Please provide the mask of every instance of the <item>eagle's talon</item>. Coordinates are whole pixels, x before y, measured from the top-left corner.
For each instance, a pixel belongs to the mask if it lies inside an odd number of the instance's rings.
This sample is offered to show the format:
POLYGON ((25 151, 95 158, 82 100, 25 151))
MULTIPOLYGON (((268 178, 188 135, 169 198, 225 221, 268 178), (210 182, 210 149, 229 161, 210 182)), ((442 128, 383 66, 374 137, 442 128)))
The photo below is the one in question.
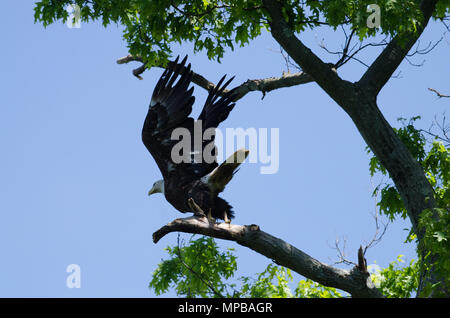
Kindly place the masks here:
POLYGON ((228 217, 226 211, 224 214, 224 222, 227 224, 231 224, 231 221, 228 217))

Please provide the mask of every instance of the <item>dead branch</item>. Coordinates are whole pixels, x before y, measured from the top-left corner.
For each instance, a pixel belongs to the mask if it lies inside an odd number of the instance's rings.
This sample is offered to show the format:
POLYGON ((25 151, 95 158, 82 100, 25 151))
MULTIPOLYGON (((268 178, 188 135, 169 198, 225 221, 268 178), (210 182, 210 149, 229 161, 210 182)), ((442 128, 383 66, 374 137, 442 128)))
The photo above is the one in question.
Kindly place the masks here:
MULTIPOLYGON (((266 93, 276 89, 304 84, 308 83, 313 81, 312 77, 303 72, 292 73, 285 73, 280 77, 273 77, 262 79, 258 79, 248 80, 240 85, 237 86, 236 91, 235 100, 239 100, 251 91, 258 91, 262 92, 264 97, 266 93)), ((141 66, 133 70, 133 75, 142 80, 141 74, 147 69, 141 57, 137 57, 132 55, 128 55, 117 60, 117 64, 125 64, 134 61, 143 63, 141 66)), ((194 72, 192 79, 193 83, 207 90, 214 88, 215 84, 199 74, 194 72)), ((224 94, 229 90, 224 90, 224 94)), ((161 68, 164 66, 156 66, 161 68)))
POLYGON ((436 95, 440 98, 444 97, 445 98, 450 98, 450 95, 442 94, 435 89, 431 88, 428 88, 429 91, 436 93, 436 95))
POLYGON ((288 243, 261 230, 259 226, 254 224, 250 225, 243 225, 220 223, 209 223, 206 217, 190 217, 177 219, 162 227, 153 234, 153 240, 156 244, 166 235, 172 232, 178 232, 193 233, 233 241, 271 259, 276 263, 280 265, 288 268, 306 277, 324 285, 341 289, 348 292, 354 297, 383 297, 381 293, 377 290, 371 281, 369 275, 355 267, 350 270, 339 269, 320 262, 288 243))
MULTIPOLYGON (((140 56, 134 56, 130 54, 126 56, 121 58, 120 58, 116 61, 118 65, 119 64, 125 64, 133 61, 142 63, 142 65, 137 68, 133 70, 133 75, 137 77, 141 80, 144 79, 140 76, 147 68, 143 60, 140 56)), ((208 90, 215 87, 215 84, 209 81, 205 78, 197 73, 193 72, 193 75, 192 82, 205 89, 208 90)), ((156 67, 163 68, 165 67, 161 65, 160 65, 156 67)), ((168 66, 170 66, 172 62, 169 61, 168 66)))
POLYGON ((358 250, 358 266, 359 270, 363 272, 363 273, 367 273, 368 272, 367 267, 367 262, 364 256, 364 254, 362 246, 360 246, 360 247, 358 250))
POLYGON ((341 243, 338 237, 335 241, 335 246, 332 248, 336 250, 338 257, 338 261, 334 262, 335 265, 340 264, 351 265, 356 266, 361 269, 361 259, 363 259, 368 249, 373 247, 381 241, 387 230, 389 223, 385 223, 381 218, 381 217, 377 203, 379 200, 380 186, 376 187, 375 201, 375 214, 373 214, 374 221, 375 225, 375 231, 370 241, 364 245, 364 249, 361 244, 358 253, 358 264, 346 258, 346 241, 347 243, 345 236, 342 240, 342 248, 341 243))
POLYGON ((350 34, 346 33, 344 26, 340 25, 343 32, 345 39, 343 47, 339 50, 332 50, 328 48, 325 43, 323 38, 319 46, 329 54, 338 56, 339 60, 333 64, 336 69, 342 66, 351 60, 354 60, 368 68, 369 66, 367 63, 356 57, 356 55, 365 49, 369 47, 377 47, 386 46, 387 44, 386 40, 387 36, 383 38, 380 42, 372 42, 364 44, 362 41, 357 41, 355 44, 351 45, 353 39, 356 32, 356 29, 351 30, 350 34))
MULTIPOLYGON (((445 147, 450 147, 450 125, 446 121, 446 116, 445 111, 442 115, 442 119, 438 120, 437 116, 434 117, 434 120, 428 130, 420 129, 419 131, 425 133, 430 136, 434 137, 434 140, 439 140, 443 143, 445 147), (437 132, 434 131, 437 130, 437 132)), ((432 143, 432 140, 426 140, 431 143, 432 143)))
POLYGON ((343 264, 346 265, 356 266, 359 265, 350 260, 346 258, 346 245, 347 241, 345 237, 343 237, 342 240, 342 248, 340 247, 341 243, 341 240, 338 238, 335 239, 335 246, 331 248, 336 250, 338 257, 338 261, 334 262, 333 265, 343 264))

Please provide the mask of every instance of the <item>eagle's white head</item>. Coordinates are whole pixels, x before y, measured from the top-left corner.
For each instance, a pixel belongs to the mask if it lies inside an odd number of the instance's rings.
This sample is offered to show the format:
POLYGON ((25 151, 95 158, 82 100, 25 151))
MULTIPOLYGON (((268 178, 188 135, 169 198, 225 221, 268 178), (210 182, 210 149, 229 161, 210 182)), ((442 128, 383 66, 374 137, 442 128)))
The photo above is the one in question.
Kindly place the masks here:
POLYGON ((148 194, 149 196, 155 193, 164 193, 164 180, 159 180, 155 182, 152 187, 149 191, 148 194))

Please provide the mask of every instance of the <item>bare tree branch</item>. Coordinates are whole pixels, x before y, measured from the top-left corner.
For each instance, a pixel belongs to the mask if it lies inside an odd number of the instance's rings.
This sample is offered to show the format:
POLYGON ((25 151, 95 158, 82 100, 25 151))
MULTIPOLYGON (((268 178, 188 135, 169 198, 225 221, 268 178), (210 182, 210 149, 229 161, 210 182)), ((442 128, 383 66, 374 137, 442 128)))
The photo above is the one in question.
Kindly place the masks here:
POLYGON ((239 99, 243 97, 248 93, 252 91, 261 91, 264 97, 266 93, 276 89, 294 86, 309 83, 314 81, 310 75, 303 72, 292 73, 285 73, 280 77, 272 77, 263 79, 249 80, 245 82, 238 86, 236 98, 239 99))
POLYGON ((442 94, 435 89, 431 88, 428 88, 429 91, 436 93, 436 95, 440 98, 444 97, 445 98, 450 98, 450 95, 442 94))
POLYGON ((442 36, 441 38, 434 43, 433 43, 430 41, 426 47, 421 49, 419 48, 420 46, 420 39, 417 40, 417 45, 415 50, 407 55, 409 57, 411 57, 417 54, 420 55, 425 55, 429 53, 435 48, 436 48, 438 44, 442 41, 444 37, 442 36))
POLYGON ((345 253, 347 240, 344 236, 342 240, 338 238, 335 239, 335 241, 333 249, 335 249, 337 253, 338 257, 338 261, 334 262, 333 265, 342 264, 356 266, 358 265, 355 262, 351 261, 347 258, 345 253), (342 249, 341 246, 341 242, 342 244, 342 249))
POLYGON ((341 50, 336 51, 328 49, 323 41, 318 45, 328 53, 334 55, 339 55, 339 60, 333 65, 336 69, 342 66, 351 60, 354 60, 365 66, 369 68, 368 64, 360 59, 355 57, 359 53, 366 48, 371 47, 385 46, 389 43, 386 42, 387 36, 379 42, 372 42, 365 44, 360 41, 351 46, 351 43, 356 32, 356 29, 352 29, 348 36, 343 25, 341 25, 342 30, 344 34, 345 38, 344 44, 341 50))
POLYGON ((378 186, 375 187, 374 192, 374 208, 375 214, 374 212, 373 217, 375 224, 375 230, 374 234, 372 238, 365 246, 363 250, 363 254, 365 255, 368 249, 374 246, 380 242, 385 234, 389 224, 389 221, 386 223, 381 219, 380 210, 378 203, 380 200, 381 185, 383 182, 384 177, 380 182, 378 186))
MULTIPOLYGON (((285 73, 280 77, 273 77, 262 79, 258 79, 248 80, 237 87, 235 100, 239 100, 251 91, 259 91, 263 93, 263 99, 266 93, 276 89, 304 84, 308 83, 313 81, 312 77, 303 72, 292 73, 285 73)), ((192 79, 193 83, 207 90, 214 88, 215 84, 199 74, 194 72, 192 79)), ((117 64, 123 64, 135 61, 143 63, 142 58, 131 55, 128 55, 117 60, 117 64)), ((143 79, 140 75, 147 69, 144 63, 140 67, 133 70, 133 74, 140 79, 143 79)), ((224 90, 224 94, 229 90, 224 90)), ((157 66, 162 68, 164 66, 157 66)), ((169 62, 169 64, 173 62, 169 62)))
POLYGON ((351 94, 352 86, 350 82, 342 80, 338 75, 333 64, 324 62, 299 40, 292 29, 287 24, 283 15, 280 2, 272 0, 264 0, 263 3, 270 18, 270 32, 274 38, 294 61, 301 67, 304 72, 308 73, 321 88, 340 105, 345 104, 343 101, 351 94))
POLYGON ((206 218, 202 218, 194 217, 183 218, 177 219, 162 227, 153 234, 153 241, 156 243, 166 235, 172 232, 183 232, 200 234, 227 240, 234 241, 241 245, 249 248, 275 261, 275 263, 288 268, 306 277, 326 286, 334 287, 348 292, 354 297, 383 297, 381 293, 377 290, 371 281, 369 274, 356 267, 350 270, 339 269, 320 262, 288 243, 261 230, 258 225, 243 225, 220 223, 211 224, 206 218))
POLYGON ((360 246, 360 248, 358 250, 358 264, 357 266, 360 271, 364 273, 368 273, 367 266, 367 262, 364 256, 364 254, 362 246, 360 246))
MULTIPOLYGON (((446 118, 445 111, 442 115, 442 119, 440 122, 437 118, 437 116, 434 117, 434 120, 428 130, 426 130, 420 129, 421 132, 425 133, 430 136, 434 137, 434 139, 439 140, 443 142, 445 147, 450 147, 450 124, 446 123, 446 118), (433 131, 436 126, 437 128, 438 132, 433 132, 433 131)), ((427 140, 431 143, 433 141, 427 140)))
POLYGON ((302 71, 302 70, 298 65, 291 61, 291 59, 289 55, 285 52, 281 46, 280 47, 278 51, 272 50, 270 50, 278 53, 281 54, 282 57, 285 63, 287 73, 291 73, 291 67, 292 67, 298 71, 302 71))
MULTIPOLYGON (((367 250, 380 242, 386 232, 389 223, 386 223, 381 220, 380 219, 379 209, 376 205, 375 210, 375 214, 373 215, 375 224, 375 231, 371 240, 367 243, 365 243, 364 248, 361 244, 360 248, 362 253, 363 258, 366 254, 367 250)), ((357 266, 361 265, 361 256, 359 255, 360 251, 358 249, 358 264, 350 260, 346 256, 346 245, 347 241, 345 237, 341 240, 336 237, 335 243, 333 249, 335 249, 337 253, 338 257, 338 261, 334 262, 334 264, 341 264, 357 266), (342 247, 340 246, 342 242, 342 247)))
MULTIPOLYGON (((143 78, 140 76, 147 68, 144 62, 143 61, 142 57, 129 54, 127 56, 120 58, 116 61, 118 65, 119 64, 125 64, 133 61, 140 62, 143 64, 139 67, 133 70, 133 75, 137 77, 142 80, 143 78)), ((214 88, 215 84, 207 80, 207 79, 200 75, 194 72, 193 75, 192 82, 206 89, 214 88)), ((164 68, 164 66, 160 65, 156 67, 164 68)), ((173 62, 169 62, 169 66, 171 63, 173 62)))

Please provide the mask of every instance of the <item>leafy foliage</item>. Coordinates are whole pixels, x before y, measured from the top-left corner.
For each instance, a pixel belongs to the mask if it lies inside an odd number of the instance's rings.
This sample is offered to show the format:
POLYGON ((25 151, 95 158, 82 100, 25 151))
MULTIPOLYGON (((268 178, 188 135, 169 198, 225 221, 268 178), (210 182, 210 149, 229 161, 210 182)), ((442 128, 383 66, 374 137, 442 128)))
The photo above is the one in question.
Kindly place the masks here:
MULTIPOLYGON (((398 129, 394 128, 394 130, 413 156, 418 162, 422 163, 425 156, 425 152, 424 148, 425 144, 425 137, 418 130, 414 128, 413 123, 421 117, 417 116, 412 118, 407 124, 404 118, 397 119, 403 123, 403 127, 398 129)), ((406 210, 400 196, 395 186, 391 183, 384 185, 382 188, 381 185, 376 187, 373 193, 374 197, 380 190, 381 194, 381 199, 379 203, 380 211, 388 216, 391 221, 393 221, 396 215, 400 215, 404 219, 407 217, 406 210)), ((387 170, 382 165, 376 156, 370 158, 369 170, 372 177, 379 171, 382 175, 388 175, 387 170)), ((366 146, 367 153, 371 153, 370 149, 366 146)))
MULTIPOLYGON (((450 152, 437 137, 431 141, 427 141, 421 130, 416 129, 413 124, 421 117, 414 117, 405 125, 406 119, 398 119, 403 123, 403 127, 395 130, 416 160, 421 164, 428 180, 433 188, 438 208, 432 211, 426 210, 422 212, 419 222, 419 230, 424 232, 424 238, 418 246, 419 251, 433 251, 434 254, 440 256, 432 258, 420 255, 420 263, 423 267, 422 270, 433 267, 442 277, 447 277, 445 284, 450 285, 450 251, 449 247, 450 231, 450 152)), ((381 212, 389 216, 392 221, 398 214, 404 219, 406 216, 406 210, 400 198, 398 191, 392 183, 387 183, 381 189, 381 198, 378 204, 381 212)), ((381 164, 375 156, 370 159, 370 172, 372 176, 378 172, 384 175, 388 174, 381 164)), ((428 293, 432 289, 439 290, 438 286, 428 286, 428 293)), ((408 240, 417 236, 411 231, 408 240)), ((374 193, 380 189, 379 185, 374 193)))
MULTIPOLYGON (((293 275, 289 269, 269 263, 265 270, 252 276, 245 276, 238 278, 242 285, 229 282, 235 275, 237 260, 231 248, 225 252, 220 252, 215 240, 206 236, 195 240, 191 239, 188 246, 178 246, 166 248, 171 258, 160 263, 153 274, 152 280, 149 286, 159 295, 174 289, 178 296, 199 297, 205 297, 274 298, 337 298, 348 297, 348 294, 333 288, 324 286, 309 279, 299 281, 296 287, 292 292, 293 275), (182 260, 177 250, 181 249, 182 260), (186 263, 191 269, 187 268, 182 262, 186 263), (213 288, 218 293, 212 292, 213 288)), ((371 276, 374 283, 386 297, 396 298, 412 297, 417 289, 418 283, 419 263, 412 260, 408 266, 400 266, 404 262, 400 254, 397 259, 386 268, 375 271, 371 276)))
MULTIPOLYGON (((399 121, 403 123, 403 127, 394 130, 413 156, 422 166, 428 179, 434 190, 436 195, 436 199, 439 207, 450 207, 450 152, 441 142, 436 139, 431 142, 427 142, 425 137, 421 130, 414 128, 414 122, 420 119, 420 116, 411 118, 407 124, 405 119, 400 117, 399 121)), ((386 215, 392 220, 398 215, 406 219, 406 210, 398 192, 392 182, 391 183, 380 185, 374 190, 374 195, 381 190, 381 199, 379 203, 380 211, 386 215)), ((376 157, 372 156, 370 159, 369 170, 372 177, 378 172, 386 176, 387 171, 376 157)), ((370 155, 371 151, 367 147, 367 151, 370 155)))
POLYGON ((241 279, 244 283, 241 288, 240 297, 249 297, 256 298, 260 297, 265 298, 289 298, 293 297, 308 298, 340 298, 344 296, 334 288, 324 286, 308 279, 304 280, 300 280, 294 292, 291 291, 289 285, 293 280, 291 272, 289 269, 271 264, 270 263, 262 273, 256 275, 256 279, 248 277, 242 277, 241 279))
POLYGON ((233 277, 237 268, 236 258, 231 248, 224 252, 220 252, 218 246, 213 238, 203 236, 197 240, 191 239, 187 245, 167 247, 166 250, 171 258, 160 263, 154 272, 149 287, 153 289, 158 296, 173 288, 178 296, 199 297, 279 298, 302 297, 327 298, 337 298, 342 296, 336 289, 323 286, 310 280, 301 280, 293 293, 289 286, 293 278, 290 270, 270 263, 263 272, 255 275, 255 277, 242 277, 238 279, 242 283, 239 289, 234 283, 227 281, 233 277))
POLYGON ((400 264, 404 262, 400 254, 395 261, 391 262, 387 268, 379 270, 372 274, 371 278, 377 288, 388 298, 404 298, 411 297, 418 288, 419 278, 419 265, 415 260, 411 260, 408 266, 401 267, 400 264))
MULTIPOLYGON (((260 0, 151 0, 57 0, 40 0, 35 7, 35 21, 41 21, 45 27, 59 20, 66 22, 68 15, 66 9, 69 4, 79 5, 83 22, 101 20, 105 27, 113 22, 124 26, 123 36, 127 43, 130 53, 142 57, 149 67, 156 65, 164 65, 171 54, 173 44, 186 41, 194 43, 194 52, 205 51, 209 59, 221 60, 227 48, 233 50, 235 45, 244 46, 261 34, 262 30, 268 29, 268 16, 260 0)), ((290 27, 297 32, 325 24, 335 28, 344 24, 356 30, 361 39, 375 35, 378 30, 374 28, 368 28, 366 21, 369 15, 366 8, 374 0, 326 0, 322 1, 312 0, 303 1, 297 0, 283 1, 283 14, 290 27)), ((419 9, 420 0, 378 0, 377 4, 381 7, 381 33, 391 36, 408 32, 415 32, 422 21, 419 9)), ((442 19, 450 7, 450 0, 440 0, 433 17, 442 19)))
POLYGON ((424 292, 424 296, 428 295, 434 290, 434 296, 449 297, 443 293, 441 296, 441 291, 450 288, 450 250, 449 246, 450 234, 450 217, 448 205, 447 208, 438 208, 433 211, 426 210, 423 212, 419 223, 420 228, 425 229, 425 234, 424 238, 419 245, 419 250, 424 250, 433 251, 436 256, 432 260, 429 255, 425 255, 422 265, 425 269, 433 267, 441 276, 447 278, 441 283, 447 286, 431 285, 426 286, 424 292), (438 213, 438 219, 433 215, 434 213, 438 213))
POLYGON ((293 296, 288 284, 293 280, 291 270, 271 264, 270 263, 262 273, 258 274, 256 279, 249 277, 241 277, 240 279, 243 283, 243 284, 239 293, 239 297, 264 298, 288 298, 293 296))
POLYGON ((190 240, 189 245, 185 245, 165 248, 171 258, 167 260, 162 261, 154 272, 149 287, 153 288, 157 295, 167 292, 171 287, 175 287, 177 294, 189 297, 220 297, 227 292, 227 287, 233 287, 224 283, 225 281, 232 276, 237 268, 236 258, 232 253, 232 249, 222 252, 220 252, 214 239, 209 237, 202 237, 195 240, 190 240), (208 281, 207 282, 202 278, 206 277, 208 281))
POLYGON ((295 292, 296 297, 309 298, 341 298, 345 296, 339 292, 334 288, 324 286, 311 280, 307 279, 308 280, 300 280, 296 289, 295 292))

